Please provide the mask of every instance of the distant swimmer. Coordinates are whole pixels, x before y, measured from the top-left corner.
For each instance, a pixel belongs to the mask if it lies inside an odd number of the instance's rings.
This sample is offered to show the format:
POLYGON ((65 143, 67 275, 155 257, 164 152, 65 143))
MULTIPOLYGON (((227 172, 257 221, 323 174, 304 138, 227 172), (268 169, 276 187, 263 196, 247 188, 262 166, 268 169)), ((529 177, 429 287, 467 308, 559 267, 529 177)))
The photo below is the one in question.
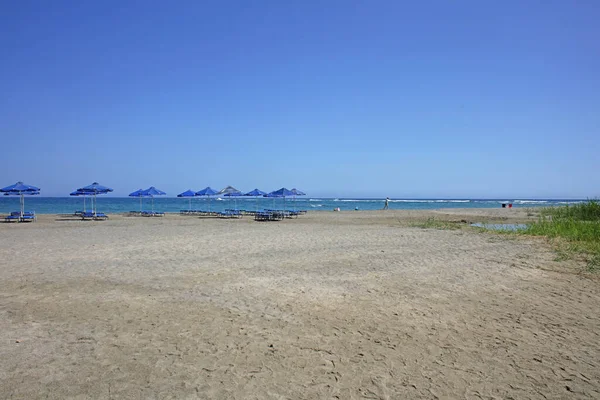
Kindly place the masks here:
POLYGON ((389 197, 386 197, 385 204, 383 208, 383 210, 385 210, 389 209, 389 197))

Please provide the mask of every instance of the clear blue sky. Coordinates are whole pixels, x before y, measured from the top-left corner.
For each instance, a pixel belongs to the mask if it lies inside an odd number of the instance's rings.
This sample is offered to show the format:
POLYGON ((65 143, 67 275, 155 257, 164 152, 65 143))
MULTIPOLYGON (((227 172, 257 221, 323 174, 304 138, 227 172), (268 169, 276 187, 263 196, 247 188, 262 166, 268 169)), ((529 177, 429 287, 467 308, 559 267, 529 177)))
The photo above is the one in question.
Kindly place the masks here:
POLYGON ((41 187, 44 195, 63 195, 94 180, 114 188, 117 196, 152 184, 173 195, 190 188, 236 186, 243 190, 299 187, 313 196, 476 197, 599 197, 600 193, 600 2, 595 0, 569 1, 278 1, 21 1, 4 1, 0 6, 0 134, 2 149, 0 187, 21 180, 41 187))

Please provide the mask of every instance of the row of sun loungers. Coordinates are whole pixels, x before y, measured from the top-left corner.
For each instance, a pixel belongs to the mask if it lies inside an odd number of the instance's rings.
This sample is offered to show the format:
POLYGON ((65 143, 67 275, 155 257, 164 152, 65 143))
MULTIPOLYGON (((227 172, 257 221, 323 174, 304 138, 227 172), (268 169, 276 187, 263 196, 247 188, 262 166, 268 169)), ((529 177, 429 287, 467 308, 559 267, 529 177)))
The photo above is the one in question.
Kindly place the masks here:
POLYGON ((91 211, 76 211, 75 210, 74 215, 79 217, 83 220, 106 220, 110 217, 104 213, 98 212, 95 213, 91 211))
POLYGON ((20 211, 14 211, 16 212, 11 212, 10 215, 6 216, 5 218, 5 222, 33 222, 37 220, 37 218, 35 214, 35 212, 29 211, 24 212, 22 216, 20 211))
POLYGON ((199 210, 180 210, 180 215, 201 216, 210 216, 224 218, 241 218, 245 215, 252 215, 256 221, 280 221, 286 218, 295 218, 302 214, 306 214, 306 210, 302 210, 298 211, 294 210, 270 210, 272 209, 257 211, 232 209, 228 209, 222 212, 219 212, 199 210))
MULTIPOLYGON (((302 214, 306 213, 306 210, 294 211, 296 210, 267 210, 257 211, 229 209, 222 212, 197 210, 181 210, 180 215, 212 216, 223 218, 241 218, 245 215, 252 215, 256 221, 280 221, 286 218, 295 218, 302 214)), ((5 217, 5 222, 27 222, 36 221, 36 217, 35 212, 30 211, 24 212, 22 216, 18 210, 5 217)), ((104 213, 95 213, 88 211, 75 211, 74 215, 81 217, 82 220, 106 220, 110 217, 104 213)), ((130 215, 152 217, 161 217, 165 215, 165 212, 149 211, 130 211, 130 215)))
POLYGON ((82 212, 81 215, 82 220, 106 220, 110 217, 104 213, 82 212))
POLYGON ((240 210, 228 209, 230 210, 226 210, 223 212, 219 212, 218 215, 219 217, 224 218, 242 218, 244 214, 243 214, 241 210, 240 210))
POLYGON ((257 212, 254 216, 256 221, 280 221, 286 218, 296 218, 303 212, 292 210, 263 210, 265 211, 257 212))
POLYGON ((214 211, 196 210, 180 210, 180 214, 183 215, 187 215, 206 216, 218 216, 219 212, 214 211))
POLYGON ((152 211, 130 211, 129 214, 134 216, 153 217, 162 217, 166 214, 164 212, 152 211))

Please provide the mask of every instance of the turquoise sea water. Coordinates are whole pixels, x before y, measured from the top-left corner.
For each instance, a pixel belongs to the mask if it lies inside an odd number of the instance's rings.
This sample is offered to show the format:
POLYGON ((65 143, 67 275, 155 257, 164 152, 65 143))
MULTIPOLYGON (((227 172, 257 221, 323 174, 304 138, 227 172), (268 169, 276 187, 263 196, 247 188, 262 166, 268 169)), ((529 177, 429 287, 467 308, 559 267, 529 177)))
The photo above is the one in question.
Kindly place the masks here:
MULTIPOLYGON (((512 203, 515 208, 561 205, 581 202, 586 200, 561 200, 553 199, 539 200, 517 199, 390 199, 389 209, 428 209, 451 208, 500 208, 502 203, 512 203)), ((385 199, 338 199, 311 197, 303 197, 295 199, 285 199, 285 209, 293 209, 313 211, 330 211, 338 207, 342 210, 377 210, 383 208, 385 199)), ((83 210, 83 197, 43 197, 31 196, 25 198, 25 209, 41 214, 69 214, 79 210, 83 210)), ((210 209, 214 211, 221 211, 228 208, 233 208, 250 210, 261 209, 284 209, 284 200, 280 198, 238 198, 232 199, 215 197, 210 200, 210 209)), ((140 199, 97 196, 97 211, 108 213, 120 213, 130 211, 140 211, 140 199)), ((188 209, 190 204, 187 198, 171 198, 159 197, 154 199, 154 211, 177 212, 183 209, 188 209)), ((19 210, 19 196, 0 196, 0 214, 5 214, 19 210)), ((191 198, 191 209, 209 210, 209 200, 205 198, 191 198)), ((142 206, 144 210, 150 210, 152 201, 148 198, 144 198, 142 206)), ((86 198, 86 209, 91 210, 90 198, 86 198)))

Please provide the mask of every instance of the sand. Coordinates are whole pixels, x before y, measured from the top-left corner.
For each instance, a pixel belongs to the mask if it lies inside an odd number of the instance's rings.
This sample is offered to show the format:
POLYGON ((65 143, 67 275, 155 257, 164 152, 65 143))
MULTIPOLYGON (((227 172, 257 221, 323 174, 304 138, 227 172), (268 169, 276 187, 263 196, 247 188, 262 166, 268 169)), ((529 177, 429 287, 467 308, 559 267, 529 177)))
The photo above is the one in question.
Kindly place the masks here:
POLYGON ((561 399, 600 398, 600 283, 576 265, 555 261, 555 254, 543 240, 484 233, 464 226, 455 230, 421 229, 411 222, 430 217, 452 221, 521 221, 533 217, 523 210, 444 210, 436 211, 326 212, 309 214, 295 220, 261 223, 249 219, 225 220, 170 215, 163 218, 141 218, 114 216, 107 222, 85 222, 47 216, 32 224, 0 224, 0 399, 74 398, 131 399, 219 398, 230 399, 429 399, 444 398, 561 399))

